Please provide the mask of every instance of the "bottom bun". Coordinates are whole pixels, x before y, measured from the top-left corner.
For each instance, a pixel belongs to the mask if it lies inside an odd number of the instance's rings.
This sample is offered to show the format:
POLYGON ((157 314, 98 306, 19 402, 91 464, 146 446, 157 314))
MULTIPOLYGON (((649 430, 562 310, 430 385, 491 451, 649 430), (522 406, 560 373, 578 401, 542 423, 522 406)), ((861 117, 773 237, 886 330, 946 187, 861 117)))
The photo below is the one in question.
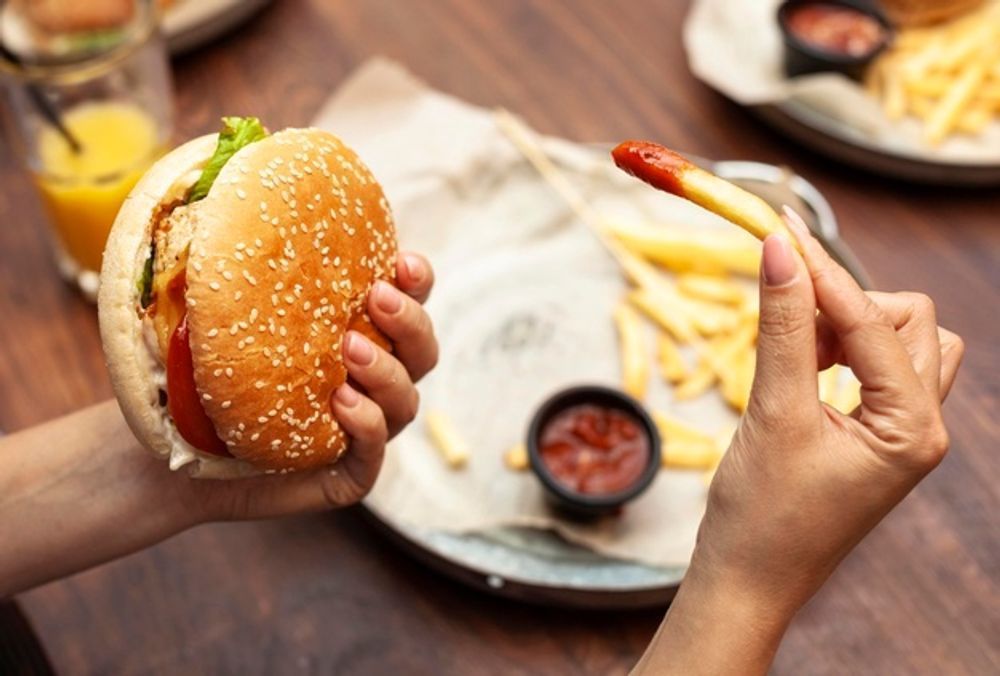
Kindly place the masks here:
POLYGON ((185 193, 202 166, 214 152, 218 136, 208 135, 193 140, 175 149, 159 161, 146 173, 126 199, 117 217, 105 248, 98 299, 99 322, 106 360, 114 391, 127 423, 140 442, 159 456, 168 459, 172 471, 185 467, 193 477, 222 479, 245 477, 261 473, 247 463, 234 459, 210 455, 195 449, 180 436, 165 407, 159 404, 160 390, 166 387, 165 371, 153 353, 154 338, 144 335, 144 325, 137 313, 140 302, 137 278, 149 254, 153 219, 159 205, 185 193))

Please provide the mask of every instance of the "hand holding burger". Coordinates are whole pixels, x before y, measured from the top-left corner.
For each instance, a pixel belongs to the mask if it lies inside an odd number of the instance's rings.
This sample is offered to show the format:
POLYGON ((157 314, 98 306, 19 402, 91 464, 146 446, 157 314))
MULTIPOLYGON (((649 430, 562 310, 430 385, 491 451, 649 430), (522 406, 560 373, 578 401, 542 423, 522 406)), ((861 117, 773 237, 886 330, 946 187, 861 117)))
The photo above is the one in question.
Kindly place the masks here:
MULTIPOLYGON (((376 405, 346 379, 390 407, 385 421, 369 420, 369 424, 395 432, 414 415, 417 401, 411 380, 422 375, 434 360, 416 356, 434 350, 409 342, 404 330, 399 352, 410 368, 388 354, 389 340, 372 321, 380 315, 387 323, 398 312, 425 328, 430 324, 416 305, 397 292, 396 240, 391 211, 378 183, 358 157, 331 134, 316 129, 288 129, 270 136, 256 118, 226 118, 223 133, 190 141, 161 159, 141 180, 124 205, 110 235, 104 259, 99 304, 102 337, 114 388, 126 419, 143 445, 169 460, 172 470, 186 467, 195 477, 224 478, 314 470, 334 464, 355 436, 355 452, 364 450, 366 438, 385 436, 379 429, 352 429, 351 411, 363 412, 376 405)), ((429 270, 417 263, 404 276, 430 279, 429 270)))
POLYGON ((107 248, 100 306, 102 336, 118 402, 110 401, 0 439, 0 528, 16 546, 0 559, 0 598, 140 549, 206 521, 259 518, 340 507, 357 502, 371 489, 381 466, 386 441, 414 417, 418 398, 414 384, 436 364, 438 348, 429 318, 421 306, 431 291, 434 275, 428 262, 416 253, 396 253, 391 218, 379 187, 355 155, 332 136, 316 130, 288 130, 269 137, 255 120, 228 119, 224 134, 197 139, 167 155, 141 180, 123 208, 107 248), (139 447, 138 439, 179 471, 139 447), (251 178, 259 187, 251 202, 251 178), (284 395, 280 412, 274 395, 284 395))

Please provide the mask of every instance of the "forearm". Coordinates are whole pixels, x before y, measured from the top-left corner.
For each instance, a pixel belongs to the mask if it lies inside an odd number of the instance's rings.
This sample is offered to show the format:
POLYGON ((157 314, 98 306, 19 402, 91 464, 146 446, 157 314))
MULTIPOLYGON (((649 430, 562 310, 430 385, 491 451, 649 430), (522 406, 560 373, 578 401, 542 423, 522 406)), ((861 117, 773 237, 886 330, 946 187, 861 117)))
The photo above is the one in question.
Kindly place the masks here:
POLYGON ((747 590, 728 585, 711 571, 698 566, 697 556, 656 635, 632 674, 729 675, 766 674, 776 652, 782 636, 794 612, 777 609, 774 603, 757 599, 747 590))
POLYGON ((163 463, 139 447, 113 400, 0 439, 0 598, 127 554, 157 542, 194 524, 194 510, 186 509, 189 482, 185 474, 169 472, 163 463))

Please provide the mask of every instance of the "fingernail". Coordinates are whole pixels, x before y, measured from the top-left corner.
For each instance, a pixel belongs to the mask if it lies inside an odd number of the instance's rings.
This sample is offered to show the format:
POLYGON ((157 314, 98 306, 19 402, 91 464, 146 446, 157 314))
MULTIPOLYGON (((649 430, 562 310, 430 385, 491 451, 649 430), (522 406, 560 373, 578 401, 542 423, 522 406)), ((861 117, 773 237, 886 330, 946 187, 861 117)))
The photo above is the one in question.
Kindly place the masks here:
POLYGON ((378 281, 375 286, 375 298, 377 306, 383 311, 389 314, 394 314, 400 311, 402 304, 398 291, 391 285, 383 281, 378 281))
POLYGON ((335 397, 338 403, 347 408, 354 408, 360 401, 360 395, 349 385, 346 383, 336 390, 335 397))
POLYGON ((403 254, 403 262, 407 273, 411 282, 419 282, 423 279, 424 273, 424 267, 420 258, 413 254, 403 254))
POLYGON ((347 354, 349 359, 356 364, 363 366, 368 366, 374 361, 375 357, 374 349, 368 339, 358 333, 352 331, 347 334, 347 354))
POLYGON ((811 236, 809 229, 800 215, 789 206, 785 204, 782 208, 786 223, 789 227, 799 239, 807 238, 811 236))
POLYGON ((792 251, 790 243, 784 235, 771 235, 766 238, 763 246, 762 267, 762 273, 765 283, 769 286, 782 286, 793 281, 797 273, 796 264, 792 251))

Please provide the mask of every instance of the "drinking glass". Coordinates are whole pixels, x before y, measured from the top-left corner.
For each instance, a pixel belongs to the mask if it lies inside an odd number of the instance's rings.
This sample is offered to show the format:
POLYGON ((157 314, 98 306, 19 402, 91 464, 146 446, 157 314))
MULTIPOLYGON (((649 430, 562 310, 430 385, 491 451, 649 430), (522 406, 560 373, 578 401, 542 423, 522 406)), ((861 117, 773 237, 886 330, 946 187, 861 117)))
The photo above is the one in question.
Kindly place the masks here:
POLYGON ((166 46, 158 28, 157 8, 153 0, 111 3, 117 9, 109 15, 90 16, 90 3, 63 3, 67 10, 59 15, 41 14, 31 9, 52 3, 8 2, 0 8, 0 71, 13 123, 13 136, 47 213, 53 249, 60 273, 93 301, 106 238, 122 202, 146 169, 165 151, 173 129, 171 84, 166 46))

